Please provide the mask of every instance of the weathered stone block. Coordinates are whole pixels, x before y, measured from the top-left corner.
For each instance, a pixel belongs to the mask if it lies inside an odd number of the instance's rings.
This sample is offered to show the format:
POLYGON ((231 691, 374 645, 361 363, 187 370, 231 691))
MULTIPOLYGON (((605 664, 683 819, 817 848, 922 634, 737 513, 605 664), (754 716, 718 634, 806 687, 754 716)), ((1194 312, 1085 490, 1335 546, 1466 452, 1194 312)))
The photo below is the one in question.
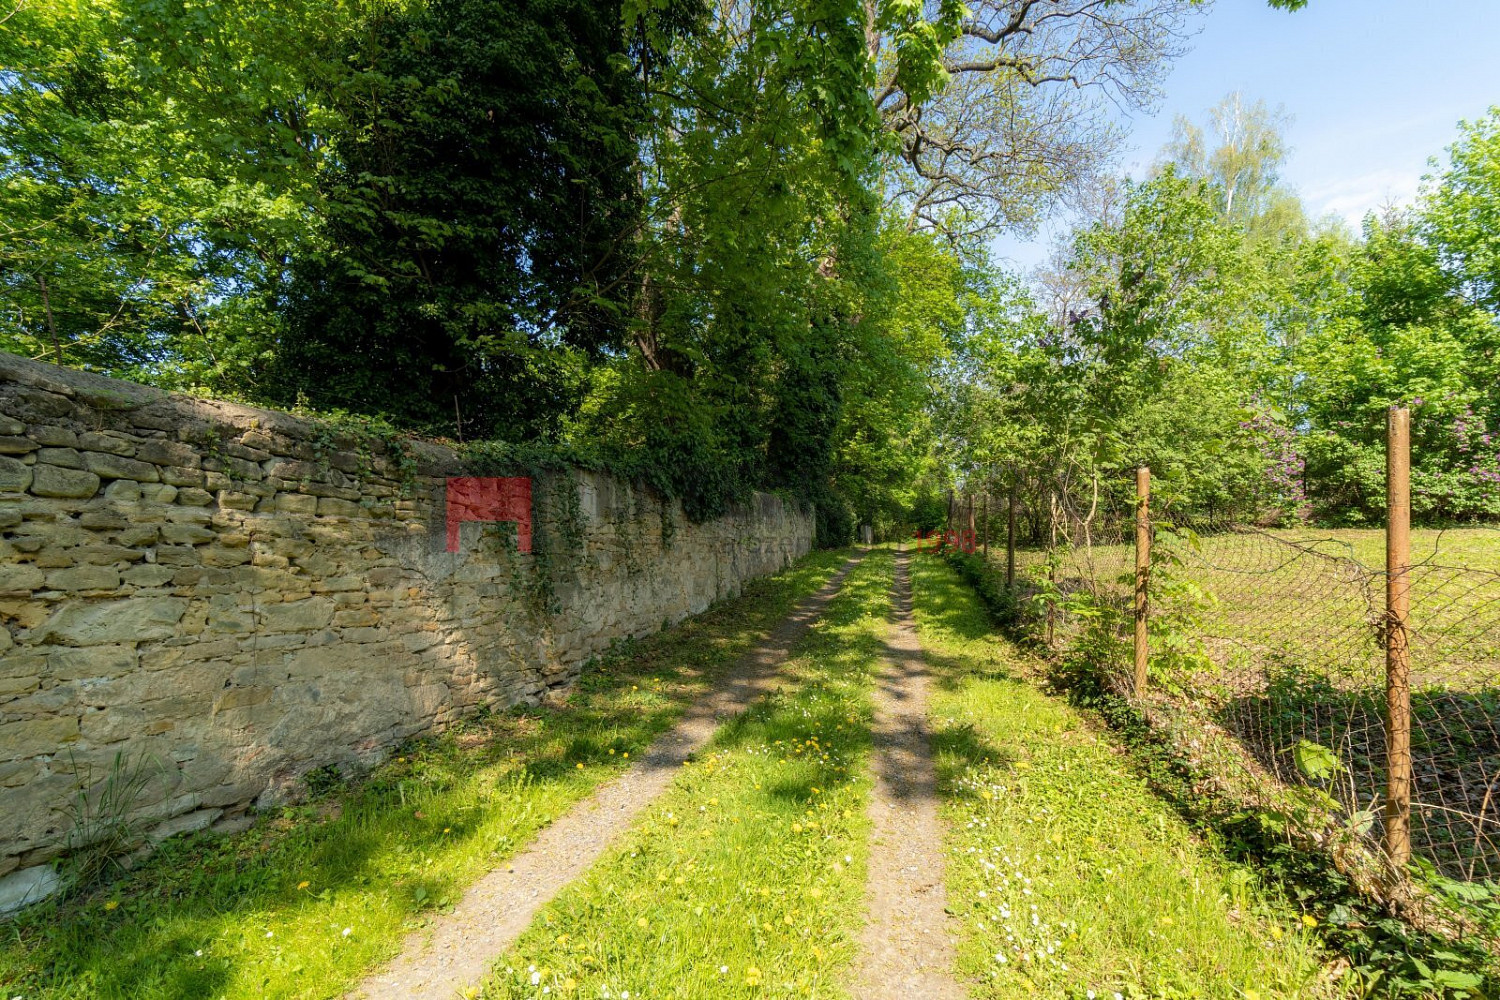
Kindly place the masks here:
POLYGON ((90 451, 101 452, 128 457, 136 453, 136 445, 134 441, 123 436, 107 432, 85 432, 79 435, 79 446, 90 451))
POLYGON ((26 490, 32 485, 33 477, 32 468, 18 459, 0 456, 0 492, 22 492, 26 490))
POLYGON ((185 506, 198 507, 204 507, 212 503, 214 498, 212 494, 205 490, 194 487, 180 489, 176 499, 177 503, 185 506))
POLYGON ((59 498, 89 498, 99 490, 100 478, 92 472, 69 469, 51 465, 38 464, 32 471, 31 493, 40 496, 59 498))
POLYGON ((83 456, 85 469, 104 479, 120 479, 146 483, 156 483, 160 481, 160 471, 155 465, 132 458, 103 452, 85 452, 83 456))
POLYGON ((201 457, 195 449, 188 444, 160 439, 152 439, 141 443, 135 447, 135 458, 158 465, 173 467, 184 470, 197 470, 201 462, 201 457))
POLYGON ((42 628, 38 641, 73 646, 90 646, 171 638, 189 603, 185 598, 163 597, 140 597, 98 602, 73 602, 61 607, 42 628))
POLYGON ((171 567, 152 564, 141 564, 130 568, 122 574, 122 581, 131 586, 150 588, 163 586, 172 580, 176 570, 171 567))
POLYGON ((60 680, 75 680, 118 677, 126 675, 137 668, 138 654, 132 645, 114 645, 110 646, 76 647, 58 648, 48 655, 47 671, 50 677, 60 680))
POLYGON ((200 488, 204 486, 206 481, 206 476, 201 470, 175 467, 163 467, 161 471, 162 480, 167 483, 179 487, 189 487, 200 488))
POLYGON ((36 458, 39 463, 74 469, 84 469, 84 464, 81 454, 75 449, 70 447, 45 447, 37 450, 36 458))
POLYGON ((370 516, 369 511, 360 504, 332 497, 320 497, 317 502, 317 515, 322 516, 335 516, 353 518, 364 518, 370 516))
POLYGON ((329 625, 335 610, 334 602, 326 598, 313 597, 289 603, 268 605, 262 609, 262 630, 268 632, 300 632, 321 629, 329 625))
POLYGON ((123 562, 136 562, 145 558, 145 552, 139 549, 120 545, 102 544, 78 545, 71 550, 74 562, 98 565, 111 565, 123 562))
POLYGON ((46 575, 47 586, 52 589, 70 591, 108 590, 119 588, 120 583, 120 574, 110 566, 83 565, 65 569, 54 570, 46 575))
POLYGON ((45 578, 43 573, 32 564, 9 563, 0 563, 0 593, 28 593, 42 587, 45 578))
POLYGON ((213 541, 216 537, 215 532, 210 529, 194 524, 166 523, 160 527, 160 536, 163 542, 171 544, 182 544, 197 545, 213 541))
POLYGON ((269 505, 269 509, 282 513, 309 517, 317 514, 318 498, 310 495, 288 492, 281 492, 268 499, 263 506, 269 505))
POLYGON ((5 916, 52 896, 62 888, 61 878, 53 868, 45 866, 37 866, 13 873, 0 879, 0 916, 5 916))
POLYGON ((225 508, 249 511, 253 511, 260 498, 254 494, 225 489, 218 492, 218 505, 225 508))
POLYGON ((14 435, 21 434, 25 429, 25 425, 20 421, 8 416, 0 415, 0 434, 9 435, 14 435))
POLYGON ((79 719, 73 716, 53 716, 0 723, 0 759, 10 760, 57 754, 79 737, 79 719))
POLYGON ((0 435, 0 454, 17 455, 23 455, 35 451, 38 447, 35 441, 27 437, 7 435, 0 435))

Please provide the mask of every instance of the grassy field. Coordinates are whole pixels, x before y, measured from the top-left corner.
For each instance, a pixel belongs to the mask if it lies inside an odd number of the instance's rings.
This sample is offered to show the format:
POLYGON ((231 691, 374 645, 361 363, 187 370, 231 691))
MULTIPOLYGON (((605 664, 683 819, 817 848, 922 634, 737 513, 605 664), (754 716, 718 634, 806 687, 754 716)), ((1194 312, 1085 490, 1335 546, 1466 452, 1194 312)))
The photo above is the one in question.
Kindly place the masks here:
MULTIPOLYGON (((1176 563, 1158 567, 1153 587, 1162 610, 1183 614, 1188 635, 1203 640, 1208 652, 1233 683, 1237 669, 1262 670, 1274 662, 1307 668, 1349 688, 1381 680, 1385 662, 1377 626, 1385 606, 1385 535, 1381 530, 1299 529, 1173 536, 1159 531, 1159 543, 1175 553, 1176 563)), ((1411 619, 1414 681, 1417 687, 1438 686, 1480 689, 1492 686, 1500 670, 1500 529, 1468 528, 1447 530, 1418 529, 1412 534, 1411 619)), ((1127 600, 1134 557, 1132 546, 1116 544, 1071 549, 1060 554, 1059 582, 1068 591, 1093 580, 1122 602, 1127 600)), ((1045 576, 1045 552, 1025 549, 1017 555, 1020 571, 1035 580, 1045 576)))
MULTIPOLYGON (((1191 692, 1270 771, 1289 783, 1301 780, 1292 751, 1303 740, 1331 748, 1342 764, 1333 791, 1351 812, 1368 808, 1384 791, 1385 537, 1381 530, 1289 529, 1158 538, 1176 557, 1153 571, 1153 614, 1188 653, 1208 657, 1203 666, 1174 665, 1158 654, 1167 644, 1153 639, 1153 678, 1158 696, 1191 692)), ((1413 531, 1410 633, 1415 786, 1414 841, 1418 850, 1453 877, 1500 876, 1500 796, 1492 792, 1500 763, 1500 529, 1470 528, 1413 531)), ((1133 552, 1127 544, 1064 552, 1058 574, 1064 590, 1101 580, 1117 607, 1126 607, 1133 552)), ((1123 688, 1129 657, 1122 638, 1120 649, 1103 668, 1123 688)), ((1043 554, 1029 551, 1019 560, 1033 578, 1045 572, 1043 554)), ((1082 621, 1063 616, 1059 634, 1064 643, 1082 621)))
POLYGON ((883 647, 891 585, 892 555, 878 550, 853 571, 813 632, 783 668, 788 688, 726 726, 621 845, 550 905, 497 967, 481 994, 495 1000, 558 996, 667 998, 842 997, 863 911, 867 825, 865 761, 869 750, 869 687, 883 647))
POLYGON ((1305 998, 1336 995, 1303 915, 1259 891, 1253 871, 1231 866, 1197 840, 1182 819, 1150 790, 1084 719, 1062 702, 1045 696, 1013 671, 1023 655, 993 632, 978 600, 937 558, 917 558, 914 567, 916 617, 924 648, 941 681, 932 705, 949 837, 949 907, 962 921, 961 972, 975 981, 976 998, 1018 997, 1305 998))
POLYGON ((249 1000, 338 997, 374 965, 391 956, 407 930, 456 899, 466 885, 523 847, 540 827, 622 769, 728 666, 834 572, 849 554, 824 551, 679 627, 630 645, 588 671, 565 706, 514 711, 482 718, 405 750, 366 781, 302 807, 264 816, 254 829, 233 838, 202 834, 173 841, 129 874, 105 886, 27 911, 6 927, 0 954, 0 993, 32 1000, 249 1000))

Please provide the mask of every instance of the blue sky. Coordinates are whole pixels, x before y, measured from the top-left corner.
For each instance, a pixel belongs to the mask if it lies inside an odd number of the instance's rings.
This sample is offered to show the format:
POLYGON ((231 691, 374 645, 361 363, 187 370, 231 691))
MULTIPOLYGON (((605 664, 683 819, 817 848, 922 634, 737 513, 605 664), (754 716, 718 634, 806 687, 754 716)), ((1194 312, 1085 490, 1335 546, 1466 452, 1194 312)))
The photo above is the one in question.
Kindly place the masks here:
MULTIPOLYGON (((1165 98, 1156 114, 1121 121, 1130 134, 1121 167, 1139 177, 1169 137, 1177 113, 1204 122, 1206 110, 1232 90, 1282 108, 1294 118, 1288 135, 1291 152, 1281 176, 1302 195, 1311 216, 1337 213, 1356 225, 1365 213, 1391 201, 1410 201, 1431 158, 1454 140, 1458 120, 1477 118, 1500 101, 1500 0, 1311 0, 1308 8, 1293 14, 1270 9, 1263 0, 1219 0, 1201 21, 1202 29, 1164 83, 1165 98)), ((1036 241, 999 240, 995 252, 1026 271, 1042 260, 1052 234, 1042 233, 1036 241)))

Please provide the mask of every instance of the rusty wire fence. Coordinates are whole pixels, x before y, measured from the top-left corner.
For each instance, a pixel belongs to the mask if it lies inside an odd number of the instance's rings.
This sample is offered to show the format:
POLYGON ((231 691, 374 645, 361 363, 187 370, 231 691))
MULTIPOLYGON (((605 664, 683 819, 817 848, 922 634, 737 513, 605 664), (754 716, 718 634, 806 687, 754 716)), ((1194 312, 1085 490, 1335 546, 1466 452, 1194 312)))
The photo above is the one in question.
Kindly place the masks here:
MULTIPOLYGON (((1387 607, 1386 535, 1379 529, 1274 528, 1191 517, 1161 506, 1152 512, 1149 600, 1149 699, 1170 701, 1215 723, 1235 739, 1254 778, 1288 787, 1317 785, 1335 798, 1344 821, 1378 847, 1385 845, 1389 782, 1388 655, 1393 627, 1387 607), (1326 749, 1333 768, 1308 773, 1307 747, 1326 749)), ((1500 526, 1414 531, 1406 579, 1410 608, 1403 632, 1410 664, 1410 850, 1453 879, 1500 878, 1500 526)), ((1053 499, 1048 544, 1017 552, 1017 584, 1033 597, 1034 623, 1055 649, 1078 649, 1084 643, 1104 682, 1121 694, 1137 697, 1133 644, 1136 567, 1135 504, 1126 500, 1103 501, 1092 496, 1053 499)))

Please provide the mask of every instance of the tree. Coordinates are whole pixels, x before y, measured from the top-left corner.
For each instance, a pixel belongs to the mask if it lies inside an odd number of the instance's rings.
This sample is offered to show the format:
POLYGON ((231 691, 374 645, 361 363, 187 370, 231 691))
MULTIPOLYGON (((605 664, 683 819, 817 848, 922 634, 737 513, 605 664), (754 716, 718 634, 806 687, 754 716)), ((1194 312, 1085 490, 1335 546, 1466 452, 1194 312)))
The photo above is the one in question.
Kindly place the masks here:
POLYGON ((630 244, 640 220, 634 168, 646 107, 637 68, 628 57, 620 5, 558 0, 435 0, 408 10, 375 7, 343 60, 357 69, 329 96, 342 127, 332 135, 333 160, 319 178, 325 244, 299 257, 286 296, 287 329, 261 379, 267 397, 284 404, 303 399, 315 406, 391 415, 404 424, 446 433, 511 440, 558 434, 560 420, 579 406, 584 365, 624 343, 630 244))
POLYGON ((940 62, 949 85, 929 98, 912 92, 895 71, 890 52, 896 42, 872 24, 869 43, 881 72, 873 92, 889 142, 884 195, 912 227, 932 228, 958 240, 1005 228, 1029 230, 1071 185, 1104 167, 1117 148, 1119 138, 1106 113, 1116 104, 1138 109, 1151 105, 1168 61, 1181 52, 1197 0, 1079 0, 979 0, 966 8, 952 41, 944 45, 940 62))
POLYGON ((1460 139, 1448 149, 1449 161, 1443 172, 1429 178, 1423 200, 1427 235, 1441 253, 1444 267, 1471 300, 1493 313, 1500 314, 1500 105, 1479 121, 1460 123, 1460 139))
POLYGON ((1278 172, 1288 153, 1283 134, 1291 119, 1280 109, 1273 111, 1260 100, 1247 104, 1238 92, 1229 95, 1209 111, 1213 141, 1205 130, 1180 116, 1175 120, 1173 137, 1163 156, 1184 175, 1203 178, 1215 185, 1216 202, 1221 214, 1243 226, 1252 237, 1274 237, 1306 229, 1299 198, 1279 184, 1278 172))

